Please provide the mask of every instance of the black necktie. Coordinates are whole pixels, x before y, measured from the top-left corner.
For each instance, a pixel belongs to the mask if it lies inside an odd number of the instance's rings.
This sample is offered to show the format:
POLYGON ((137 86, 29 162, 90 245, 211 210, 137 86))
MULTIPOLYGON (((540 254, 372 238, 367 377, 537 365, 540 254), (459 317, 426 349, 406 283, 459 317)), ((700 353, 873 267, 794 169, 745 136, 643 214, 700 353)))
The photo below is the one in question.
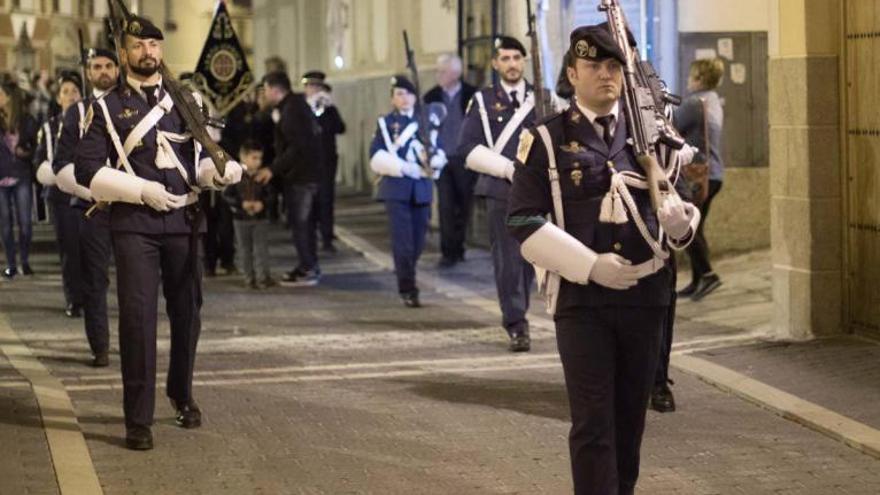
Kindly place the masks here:
POLYGON ((512 101, 512 105, 514 109, 518 109, 520 107, 520 103, 518 99, 517 98, 517 90, 512 90, 510 93, 510 97, 512 101))
POLYGON ((611 133, 612 125, 614 119, 614 115, 604 115, 606 116, 597 117, 595 121, 602 126, 603 130, 603 139, 608 147, 610 148, 613 142, 613 138, 611 133))
POLYGON ((149 106, 153 107, 157 104, 158 100, 156 95, 158 87, 156 84, 151 86, 142 86, 141 88, 145 95, 149 106))

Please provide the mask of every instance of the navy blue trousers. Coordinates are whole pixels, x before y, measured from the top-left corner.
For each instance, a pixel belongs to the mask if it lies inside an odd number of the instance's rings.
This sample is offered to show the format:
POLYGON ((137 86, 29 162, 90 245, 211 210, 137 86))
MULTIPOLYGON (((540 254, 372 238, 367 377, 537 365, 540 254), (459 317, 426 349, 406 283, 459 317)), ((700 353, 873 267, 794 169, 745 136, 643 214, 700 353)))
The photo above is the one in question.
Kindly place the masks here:
POLYGON ((82 217, 80 228, 80 246, 85 332, 93 354, 107 353, 109 349, 109 330, 107 306, 107 293, 109 285, 109 268, 111 260, 112 243, 110 229, 109 210, 96 210, 91 218, 82 217))
POLYGON ((409 201, 402 201, 386 200, 385 205, 390 227, 392 250, 399 293, 403 295, 419 291, 416 282, 416 265, 425 245, 426 236, 431 209, 430 204, 416 205, 409 201))
POLYGON ((530 292, 535 276, 533 267, 521 256, 520 243, 509 234, 506 221, 507 213, 507 201, 487 197, 487 212, 491 250, 497 292, 502 313, 502 323, 507 333, 512 334, 527 330, 528 326, 527 316, 530 300, 530 292))
POLYGON ((62 201, 54 201, 50 203, 59 251, 62 271, 62 280, 66 303, 81 306, 84 302, 80 245, 80 228, 83 222, 83 211, 70 205, 70 197, 62 201))

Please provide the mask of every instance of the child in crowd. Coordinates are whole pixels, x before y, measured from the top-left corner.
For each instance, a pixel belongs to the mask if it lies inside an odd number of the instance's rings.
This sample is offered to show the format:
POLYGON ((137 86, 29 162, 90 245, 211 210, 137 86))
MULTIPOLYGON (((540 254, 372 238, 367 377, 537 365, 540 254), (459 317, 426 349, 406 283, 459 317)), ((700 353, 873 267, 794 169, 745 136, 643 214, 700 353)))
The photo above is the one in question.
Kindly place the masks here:
POLYGON ((232 211, 240 268, 243 274, 246 288, 265 289, 275 284, 270 275, 269 263, 268 240, 269 221, 268 212, 275 196, 270 185, 262 185, 254 181, 254 176, 263 165, 263 151, 260 143, 253 140, 247 140, 241 146, 239 154, 240 163, 244 166, 246 171, 239 183, 224 190, 224 197, 232 211))

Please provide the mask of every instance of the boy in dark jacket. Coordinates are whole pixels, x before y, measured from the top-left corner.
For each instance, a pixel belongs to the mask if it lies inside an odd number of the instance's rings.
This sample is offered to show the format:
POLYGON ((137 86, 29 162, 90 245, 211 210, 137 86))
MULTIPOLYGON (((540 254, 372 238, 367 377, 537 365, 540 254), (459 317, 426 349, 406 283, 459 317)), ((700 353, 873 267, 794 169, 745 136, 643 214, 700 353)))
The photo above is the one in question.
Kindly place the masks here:
POLYGON ((239 157, 246 171, 239 183, 224 190, 223 195, 232 211, 240 268, 244 275, 245 287, 263 290, 276 284, 270 277, 268 243, 269 216, 270 204, 275 196, 270 184, 262 185, 255 181, 254 177, 263 164, 263 151, 260 143, 253 140, 247 140, 240 146, 239 157))

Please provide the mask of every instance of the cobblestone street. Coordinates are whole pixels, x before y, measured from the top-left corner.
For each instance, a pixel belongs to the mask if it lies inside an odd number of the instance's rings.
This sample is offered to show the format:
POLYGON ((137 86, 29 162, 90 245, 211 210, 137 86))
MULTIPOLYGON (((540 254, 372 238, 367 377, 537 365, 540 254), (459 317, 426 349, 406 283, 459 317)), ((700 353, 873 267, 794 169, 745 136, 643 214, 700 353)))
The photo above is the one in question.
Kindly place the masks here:
MULTIPOLYGON (((129 452, 123 447, 122 398, 115 334, 110 369, 96 370, 85 366, 89 356, 80 321, 64 317, 57 256, 45 247, 35 260, 36 277, 0 284, 0 321, 61 384, 70 398, 102 490, 107 494, 562 494, 571 492, 567 445, 568 409, 552 326, 536 297, 533 306, 533 348, 529 354, 509 354, 494 297, 488 252, 469 250, 467 262, 449 271, 436 270, 437 253, 430 249, 420 264, 424 309, 405 309, 398 299, 390 270, 382 208, 366 199, 348 197, 339 209, 340 252, 322 259, 323 282, 317 288, 248 291, 236 277, 207 279, 202 333, 196 370, 196 396, 205 414, 205 426, 192 431, 176 428, 159 379, 155 451, 129 452)), ((865 494, 880 492, 880 460, 682 371, 672 370, 679 410, 671 414, 649 413, 638 492, 648 494, 865 494)), ((795 346, 783 374, 767 352, 772 307, 766 252, 723 260, 717 267, 726 284, 705 302, 680 304, 675 350, 691 353, 846 414, 833 392, 816 392, 799 380, 795 346)), ((0 495, 60 493, 56 472, 64 453, 50 450, 45 431, 68 426, 54 424, 36 402, 32 387, 8 356, 16 339, 2 338, 0 360, 0 495)), ((876 344, 863 343, 875 366, 852 366, 850 372, 867 376, 856 389, 845 391, 847 400, 868 397, 852 417, 877 427, 876 344)), ((273 229, 272 250, 276 277, 291 266, 294 256, 287 231, 273 229)), ((160 317, 159 374, 167 368, 168 326, 160 317)), ((803 361, 813 368, 830 359, 831 351, 803 361)), ((833 387, 833 375, 818 384, 833 387)))

